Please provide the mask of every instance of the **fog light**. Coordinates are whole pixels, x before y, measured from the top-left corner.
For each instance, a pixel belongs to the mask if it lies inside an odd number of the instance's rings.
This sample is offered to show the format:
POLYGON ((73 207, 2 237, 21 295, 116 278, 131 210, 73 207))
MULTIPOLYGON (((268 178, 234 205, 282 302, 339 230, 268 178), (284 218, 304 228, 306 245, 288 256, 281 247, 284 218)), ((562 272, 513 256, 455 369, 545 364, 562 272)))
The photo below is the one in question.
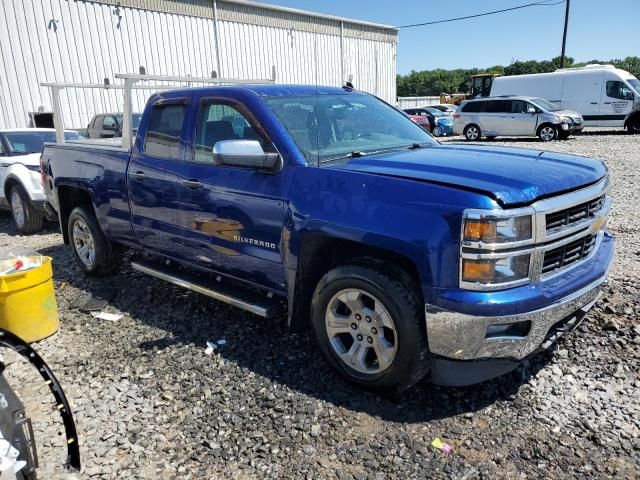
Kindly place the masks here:
POLYGON ((498 324, 489 325, 486 332, 485 339, 505 337, 525 337, 528 335, 531 328, 531 321, 523 321, 519 322, 498 324))

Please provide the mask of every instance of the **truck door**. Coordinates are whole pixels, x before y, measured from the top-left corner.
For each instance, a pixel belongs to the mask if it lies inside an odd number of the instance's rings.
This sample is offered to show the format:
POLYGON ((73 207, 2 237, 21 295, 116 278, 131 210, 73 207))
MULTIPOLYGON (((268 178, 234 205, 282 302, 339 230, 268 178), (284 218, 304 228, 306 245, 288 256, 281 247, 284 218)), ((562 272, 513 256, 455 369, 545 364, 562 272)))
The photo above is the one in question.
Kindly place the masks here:
POLYGON ((602 100, 598 120, 598 126, 609 127, 623 127, 626 116, 633 110, 634 96, 633 90, 619 77, 607 71, 602 87, 602 100))
POLYGON ((146 131, 146 138, 137 138, 127 170, 127 182, 129 193, 133 229, 138 242, 152 250, 174 257, 180 257, 182 250, 181 233, 179 223, 179 184, 185 165, 183 161, 184 153, 183 133, 187 106, 187 98, 158 99, 152 106, 150 114, 145 119, 146 125, 141 125, 141 131, 146 131))
POLYGON ((281 255, 284 212, 282 173, 219 164, 214 159, 212 148, 217 142, 229 140, 258 140, 265 151, 275 152, 275 148, 258 122, 243 104, 224 98, 203 98, 199 106, 193 105, 193 114, 197 119, 187 181, 182 183, 180 189, 180 200, 182 211, 183 240, 185 251, 191 260, 203 267, 278 290, 284 289, 284 269, 281 255))

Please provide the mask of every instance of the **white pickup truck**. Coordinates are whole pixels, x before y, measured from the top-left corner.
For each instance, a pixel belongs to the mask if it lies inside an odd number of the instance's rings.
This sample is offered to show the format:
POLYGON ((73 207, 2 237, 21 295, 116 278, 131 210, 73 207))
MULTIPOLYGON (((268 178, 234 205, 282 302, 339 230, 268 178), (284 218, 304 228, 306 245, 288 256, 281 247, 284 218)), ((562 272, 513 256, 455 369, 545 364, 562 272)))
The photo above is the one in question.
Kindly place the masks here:
MULTIPOLYGON (((49 215, 45 210, 45 193, 41 184, 40 173, 40 156, 45 142, 55 142, 55 133, 54 129, 27 128, 23 129, 0 129, 0 208, 10 209, 14 223, 20 232, 26 234, 34 233, 42 229, 43 219, 49 215)), ((65 131, 65 139, 70 140, 83 139, 76 131, 65 131)))

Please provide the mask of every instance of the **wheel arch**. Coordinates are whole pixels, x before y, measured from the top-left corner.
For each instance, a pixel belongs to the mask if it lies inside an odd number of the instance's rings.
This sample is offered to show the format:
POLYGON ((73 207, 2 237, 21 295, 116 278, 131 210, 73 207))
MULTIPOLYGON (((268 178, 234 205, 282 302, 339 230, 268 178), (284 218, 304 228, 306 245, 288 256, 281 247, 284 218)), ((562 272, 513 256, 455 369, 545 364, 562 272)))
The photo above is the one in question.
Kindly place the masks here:
POLYGON ((69 244, 69 238, 67 229, 67 225, 69 217, 74 208, 78 206, 85 206, 91 209, 95 215, 95 210, 93 200, 89 191, 84 189, 73 186, 61 185, 57 186, 58 208, 58 213, 61 230, 65 244, 69 244))
POLYGON ((324 274, 339 265, 348 263, 369 262, 376 262, 396 265, 403 269, 415 283, 419 294, 422 299, 422 291, 420 287, 421 278, 419 269, 415 259, 380 246, 334 236, 321 232, 310 232, 303 235, 300 241, 297 258, 297 264, 287 267, 288 295, 288 320, 291 330, 298 332, 306 330, 310 327, 310 320, 309 315, 312 296, 318 282, 324 274))

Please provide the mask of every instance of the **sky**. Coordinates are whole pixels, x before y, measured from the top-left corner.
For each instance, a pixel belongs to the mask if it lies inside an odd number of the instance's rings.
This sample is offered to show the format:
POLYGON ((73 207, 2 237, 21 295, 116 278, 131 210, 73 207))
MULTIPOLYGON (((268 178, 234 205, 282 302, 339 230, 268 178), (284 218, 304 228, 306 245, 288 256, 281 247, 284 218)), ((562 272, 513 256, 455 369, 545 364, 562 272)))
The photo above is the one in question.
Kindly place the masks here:
MULTIPOLYGON (((551 6, 536 6, 479 18, 423 27, 401 29, 399 35, 397 66, 398 73, 405 74, 413 70, 467 68, 509 64, 516 60, 545 60, 560 55, 564 19, 565 3, 551 6)), ((606 60, 640 55, 640 25, 640 0, 572 0, 569 20, 566 53, 578 62, 595 59, 606 60)), ((455 2, 442 0, 266 0, 267 3, 396 26, 469 15, 531 3, 536 0, 497 0, 485 1, 459 0, 455 2)))

